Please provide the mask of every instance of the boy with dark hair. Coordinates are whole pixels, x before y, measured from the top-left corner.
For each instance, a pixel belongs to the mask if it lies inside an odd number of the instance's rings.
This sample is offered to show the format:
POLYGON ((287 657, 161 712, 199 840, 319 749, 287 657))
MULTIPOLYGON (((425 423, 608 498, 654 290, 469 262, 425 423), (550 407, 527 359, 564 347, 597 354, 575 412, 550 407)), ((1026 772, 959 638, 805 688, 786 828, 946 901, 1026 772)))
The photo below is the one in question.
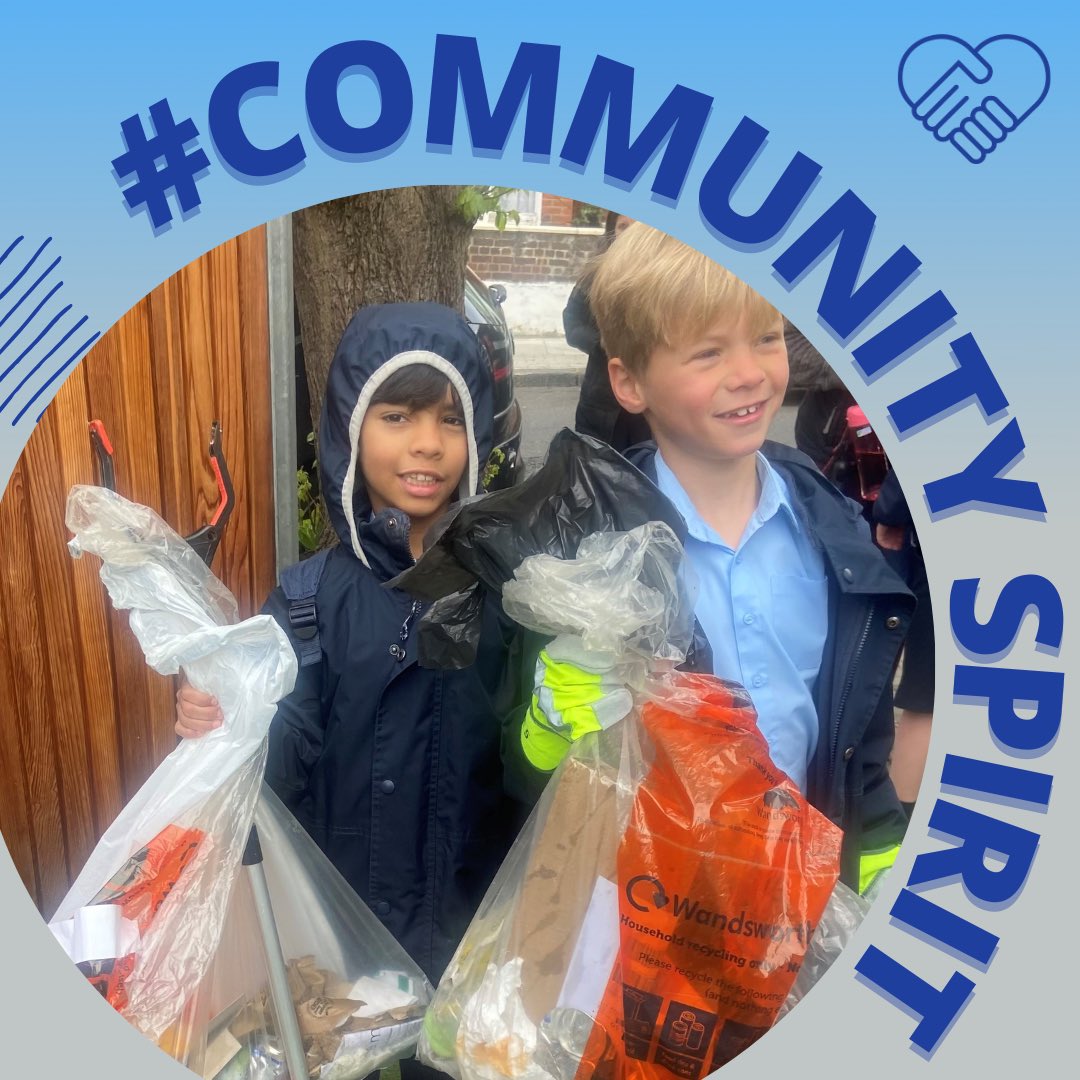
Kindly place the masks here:
MULTIPOLYGON (((675 239, 637 222, 612 244, 592 281, 590 300, 608 356, 612 391, 624 410, 646 417, 656 440, 626 453, 670 499, 687 524, 686 555, 700 583, 694 612, 712 651, 695 649, 695 665, 747 686, 774 761, 845 834, 841 877, 861 890, 894 860, 906 823, 886 768, 894 733, 891 676, 911 613, 912 598, 874 547, 858 510, 799 452, 766 440, 768 427, 782 403, 789 375, 782 317, 769 303, 721 266, 675 239)), ((573 738, 610 722, 616 697, 602 658, 574 655, 572 651, 539 656, 536 692, 521 729, 526 756, 540 770, 553 769, 573 738)))
MULTIPOLYGON (((455 499, 476 493, 492 439, 493 412, 490 373, 475 335, 456 313, 435 304, 396 304, 361 309, 347 327, 331 365, 319 434, 319 462, 323 496, 341 544, 287 570, 265 606, 290 635, 302 663, 295 689, 281 704, 271 727, 267 781, 347 880, 434 981, 441 975, 523 820, 520 808, 503 794, 498 722, 486 689, 498 685, 506 648, 496 624, 485 627, 476 664, 463 671, 433 671, 418 666, 415 633, 422 605, 383 584, 413 564, 431 526, 455 499)), ((220 724, 216 701, 186 685, 178 693, 177 732, 190 738, 220 724)))

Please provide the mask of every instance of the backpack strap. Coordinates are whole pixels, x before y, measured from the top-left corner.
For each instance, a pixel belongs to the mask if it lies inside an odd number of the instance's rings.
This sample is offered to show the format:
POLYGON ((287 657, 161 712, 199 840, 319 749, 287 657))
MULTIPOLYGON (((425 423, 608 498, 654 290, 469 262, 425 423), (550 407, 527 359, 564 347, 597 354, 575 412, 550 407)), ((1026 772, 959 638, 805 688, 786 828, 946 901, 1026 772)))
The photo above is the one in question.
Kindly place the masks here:
POLYGON ((322 653, 315 599, 330 549, 326 549, 301 562, 285 568, 280 574, 280 585, 289 603, 289 631, 293 639, 301 668, 321 661, 322 653))

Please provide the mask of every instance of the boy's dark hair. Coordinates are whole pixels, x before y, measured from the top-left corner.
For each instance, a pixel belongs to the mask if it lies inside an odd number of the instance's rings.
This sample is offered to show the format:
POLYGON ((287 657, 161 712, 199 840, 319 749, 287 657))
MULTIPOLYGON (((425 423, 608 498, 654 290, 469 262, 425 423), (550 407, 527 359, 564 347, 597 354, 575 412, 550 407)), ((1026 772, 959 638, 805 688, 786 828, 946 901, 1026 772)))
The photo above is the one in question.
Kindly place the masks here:
POLYGON ((455 408, 461 409, 460 397, 445 374, 427 364, 415 363, 402 368, 379 385, 372 396, 370 405, 389 404, 400 405, 410 410, 421 410, 440 404, 445 400, 448 386, 455 408))

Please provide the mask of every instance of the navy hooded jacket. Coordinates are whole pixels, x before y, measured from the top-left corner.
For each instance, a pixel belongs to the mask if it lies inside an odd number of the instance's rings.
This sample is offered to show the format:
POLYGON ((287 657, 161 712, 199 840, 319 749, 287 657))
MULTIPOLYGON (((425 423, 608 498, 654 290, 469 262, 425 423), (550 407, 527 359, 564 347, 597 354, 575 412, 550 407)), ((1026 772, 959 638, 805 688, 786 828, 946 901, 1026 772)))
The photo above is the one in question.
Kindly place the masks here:
MULTIPOLYGON (((373 515, 357 460, 360 426, 375 389, 401 367, 418 363, 433 366, 448 376, 462 404, 470 452, 460 495, 474 494, 492 442, 492 390, 489 370, 475 336, 459 316, 437 304, 399 304, 361 309, 346 329, 331 365, 320 429, 319 454, 322 490, 340 545, 328 552, 315 599, 319 654, 301 668, 294 692, 282 702, 271 728, 267 780, 343 876, 433 980, 439 978, 522 823, 522 809, 503 794, 498 722, 488 694, 500 681, 505 655, 501 627, 493 620, 484 630, 476 664, 463 671, 433 671, 418 666, 415 636, 422 605, 382 584, 412 565, 408 516, 392 508, 373 515)), ((304 640, 290 624, 290 604, 279 587, 264 607, 288 631, 303 658, 304 640)))

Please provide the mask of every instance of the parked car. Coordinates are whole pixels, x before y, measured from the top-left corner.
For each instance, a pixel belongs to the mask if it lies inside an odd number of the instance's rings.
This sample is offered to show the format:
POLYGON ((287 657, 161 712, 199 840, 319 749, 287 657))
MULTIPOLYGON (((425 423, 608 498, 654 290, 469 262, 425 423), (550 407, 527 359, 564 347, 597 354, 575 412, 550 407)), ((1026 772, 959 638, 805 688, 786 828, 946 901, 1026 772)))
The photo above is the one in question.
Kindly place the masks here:
POLYGON ((489 490, 500 490, 511 486, 520 476, 522 424, 521 407, 515 396, 513 372, 514 341, 501 306, 506 297, 505 287, 498 284, 486 285, 471 268, 467 268, 465 281, 464 312, 466 320, 476 334, 489 358, 494 382, 494 404, 495 412, 493 449, 485 477, 485 487, 489 490))

